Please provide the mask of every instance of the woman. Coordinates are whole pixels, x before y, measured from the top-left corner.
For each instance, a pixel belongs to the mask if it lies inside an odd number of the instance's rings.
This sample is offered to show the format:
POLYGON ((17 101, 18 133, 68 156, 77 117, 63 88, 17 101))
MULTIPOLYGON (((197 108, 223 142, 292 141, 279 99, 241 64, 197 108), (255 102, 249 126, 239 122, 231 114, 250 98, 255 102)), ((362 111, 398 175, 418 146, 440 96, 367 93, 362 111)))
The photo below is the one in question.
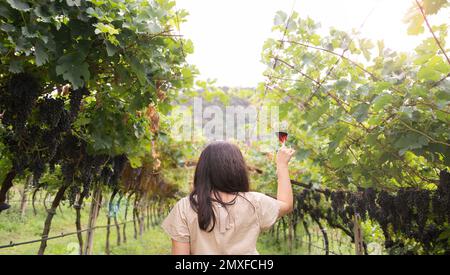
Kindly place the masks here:
POLYGON ((195 171, 193 192, 188 196, 178 201, 162 224, 163 228, 172 239, 172 255, 201 254, 257 254, 256 243, 260 232, 268 229, 275 223, 277 219, 293 211, 293 194, 288 169, 288 163, 294 153, 294 150, 283 147, 278 151, 276 160, 278 181, 277 199, 255 192, 249 192, 249 182, 246 165, 241 152, 237 146, 227 142, 216 142, 207 146, 201 154, 195 171))

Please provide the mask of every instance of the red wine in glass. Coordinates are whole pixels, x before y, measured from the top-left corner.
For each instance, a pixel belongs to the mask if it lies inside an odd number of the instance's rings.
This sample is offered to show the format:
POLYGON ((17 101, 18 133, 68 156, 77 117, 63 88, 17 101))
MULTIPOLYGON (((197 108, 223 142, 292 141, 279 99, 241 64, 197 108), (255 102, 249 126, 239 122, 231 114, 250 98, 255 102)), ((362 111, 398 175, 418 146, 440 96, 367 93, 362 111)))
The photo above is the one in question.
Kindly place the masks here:
POLYGON ((285 132, 279 131, 281 132, 277 132, 277 134, 279 141, 282 145, 285 145, 285 141, 286 142, 288 137, 288 133, 286 132, 285 132))

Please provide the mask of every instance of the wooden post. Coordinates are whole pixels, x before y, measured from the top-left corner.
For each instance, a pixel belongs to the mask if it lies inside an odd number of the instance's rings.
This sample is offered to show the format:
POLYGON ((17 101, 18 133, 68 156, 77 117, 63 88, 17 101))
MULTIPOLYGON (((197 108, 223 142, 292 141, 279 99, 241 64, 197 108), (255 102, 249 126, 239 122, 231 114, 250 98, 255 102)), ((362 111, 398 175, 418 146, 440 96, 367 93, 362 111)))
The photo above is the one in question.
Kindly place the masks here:
POLYGON ((25 216, 26 209, 27 203, 27 196, 28 190, 32 185, 33 180, 33 176, 32 174, 28 176, 23 188, 20 208, 21 218, 24 218, 25 216))
POLYGON ((304 219, 303 222, 302 221, 305 231, 305 232, 308 238, 308 253, 311 254, 312 242, 311 233, 309 231, 307 222, 304 219))
POLYGON ((9 201, 9 190, 13 185, 13 181, 17 173, 13 170, 11 170, 5 177, 0 187, 0 212, 9 208, 10 208, 10 206, 7 202, 9 201))
POLYGON ((38 255, 43 255, 47 246, 47 240, 44 238, 47 238, 49 234, 53 218, 56 213, 56 210, 60 203, 68 186, 68 184, 63 184, 58 190, 52 203, 51 208, 47 210, 47 216, 44 225, 44 227, 42 235, 43 240, 41 242, 40 247, 38 251, 38 255))
POLYGON ((101 205, 101 189, 98 185, 97 187, 96 185, 92 200, 89 218, 88 226, 88 230, 86 234, 86 239, 84 251, 85 255, 92 255, 93 253, 93 247, 94 233, 97 219, 98 215, 101 205))
POLYGON ((80 255, 84 255, 83 251, 84 247, 83 241, 81 221, 81 211, 83 203, 84 197, 85 195, 82 193, 78 193, 76 197, 76 204, 75 202, 74 207, 76 214, 76 219, 75 223, 77 232, 77 237, 79 245, 79 253, 80 255))
POLYGON ((124 216, 124 221, 125 221, 123 225, 123 243, 126 243, 127 241, 126 229, 126 225, 128 210, 131 198, 131 197, 134 193, 135 192, 131 192, 128 196, 126 200, 126 206, 124 216))
POLYGON ((359 214, 355 214, 354 219, 354 237, 355 249, 356 255, 364 255, 364 251, 363 240, 362 232, 360 224, 360 218, 359 214))
POLYGON ((138 214, 137 203, 138 197, 136 193, 135 198, 133 205, 133 212, 132 210, 133 215, 133 219, 134 235, 134 239, 137 239, 138 232, 137 229, 137 222, 139 217, 138 214))
POLYGON ((294 232, 293 223, 294 223, 293 219, 293 215, 289 215, 288 218, 288 246, 289 254, 292 254, 293 252, 293 238, 294 232))

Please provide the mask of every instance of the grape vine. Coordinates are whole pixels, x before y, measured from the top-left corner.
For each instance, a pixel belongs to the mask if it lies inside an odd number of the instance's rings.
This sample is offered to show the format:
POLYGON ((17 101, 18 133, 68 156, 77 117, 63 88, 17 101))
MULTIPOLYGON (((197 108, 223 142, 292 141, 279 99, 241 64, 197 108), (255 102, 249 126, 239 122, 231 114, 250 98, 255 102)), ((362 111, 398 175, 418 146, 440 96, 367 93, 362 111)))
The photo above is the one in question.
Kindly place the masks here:
POLYGON ((303 19, 295 12, 289 17, 282 12, 277 13, 274 30, 283 36, 283 40, 267 39, 263 51, 263 59, 267 66, 265 74, 269 79, 259 87, 260 93, 267 89, 271 92, 262 100, 267 104, 280 106, 280 118, 289 122, 289 145, 296 147, 298 164, 294 179, 298 182, 313 182, 309 189, 299 190, 296 215, 300 218, 307 216, 316 221, 325 220, 329 226, 340 229, 353 239, 353 217, 358 213, 364 221, 374 221, 381 227, 385 240, 385 245, 390 253, 449 254, 448 185, 448 172, 450 165, 450 93, 450 62, 447 57, 448 47, 446 43, 448 24, 444 22, 438 26, 430 26, 428 15, 444 12, 448 6, 448 1, 415 1, 406 18, 410 35, 428 32, 428 37, 411 53, 396 52, 386 47, 383 41, 372 41, 363 37, 358 33, 351 34, 332 28, 325 35, 318 31, 321 26, 310 18, 303 19))
MULTIPOLYGON (((173 0, 141 1, 56 1, 16 1, 4 1, 0 3, 0 104, 1 122, 0 141, 4 148, 1 153, 11 164, 0 190, 0 211, 7 210, 6 195, 17 176, 33 174, 34 188, 40 189, 48 182, 41 182, 42 178, 52 176, 58 180, 46 189, 55 196, 49 209, 42 236, 48 236, 55 211, 61 202, 66 200, 75 208, 77 215, 76 227, 81 230, 80 217, 84 200, 94 195, 101 199, 101 190, 110 191, 123 197, 128 190, 122 186, 122 173, 128 165, 138 169, 152 152, 152 140, 156 140, 157 132, 150 131, 151 121, 142 115, 151 105, 155 112, 170 110, 170 96, 175 96, 181 87, 191 87, 192 79, 184 81, 181 76, 195 73, 195 68, 186 63, 186 55, 192 52, 191 42, 171 33, 179 27, 178 21, 183 19, 186 13, 178 14, 173 0)), ((82 236, 78 234, 81 250, 89 254, 90 234, 84 243, 82 236)), ((132 191, 144 200, 148 198, 140 191, 147 189, 143 185, 142 189, 132 191)), ((45 253, 46 241, 42 241, 39 254, 45 253)))

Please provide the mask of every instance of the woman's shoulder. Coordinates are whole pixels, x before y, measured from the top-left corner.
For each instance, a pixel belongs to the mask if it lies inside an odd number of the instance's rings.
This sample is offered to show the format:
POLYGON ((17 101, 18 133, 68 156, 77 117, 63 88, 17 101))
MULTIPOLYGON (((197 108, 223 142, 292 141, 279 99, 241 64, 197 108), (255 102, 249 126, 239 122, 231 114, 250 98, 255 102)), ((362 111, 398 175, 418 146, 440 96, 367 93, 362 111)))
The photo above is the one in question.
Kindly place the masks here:
POLYGON ((247 200, 253 204, 254 206, 258 207, 261 205, 259 204, 264 204, 269 200, 273 200, 275 199, 263 193, 252 191, 249 192, 246 192, 242 193, 242 196, 247 200))
POLYGON ((189 204, 190 206, 190 201, 189 196, 185 196, 178 200, 173 206, 173 208, 179 210, 177 211, 181 211, 185 212, 188 208, 189 204))
POLYGON ((265 205, 269 203, 270 204, 278 203, 277 200, 277 198, 270 195, 265 194, 260 192, 247 192, 245 193, 244 193, 246 198, 250 201, 254 202, 254 203, 259 205, 261 204, 265 205))
POLYGON ((182 198, 178 200, 177 204, 178 204, 184 207, 190 204, 190 198, 188 194, 187 196, 183 197, 182 198))
POLYGON ((272 198, 271 197, 265 194, 259 192, 253 191, 249 191, 251 192, 244 192, 243 194, 246 198, 255 200, 256 201, 260 201, 261 199, 270 198, 272 198))
POLYGON ((242 195, 247 199, 245 200, 249 201, 253 205, 259 220, 260 225, 263 230, 267 229, 274 224, 279 214, 279 209, 280 205, 278 201, 274 198, 270 196, 263 193, 257 192, 247 192, 242 195))

